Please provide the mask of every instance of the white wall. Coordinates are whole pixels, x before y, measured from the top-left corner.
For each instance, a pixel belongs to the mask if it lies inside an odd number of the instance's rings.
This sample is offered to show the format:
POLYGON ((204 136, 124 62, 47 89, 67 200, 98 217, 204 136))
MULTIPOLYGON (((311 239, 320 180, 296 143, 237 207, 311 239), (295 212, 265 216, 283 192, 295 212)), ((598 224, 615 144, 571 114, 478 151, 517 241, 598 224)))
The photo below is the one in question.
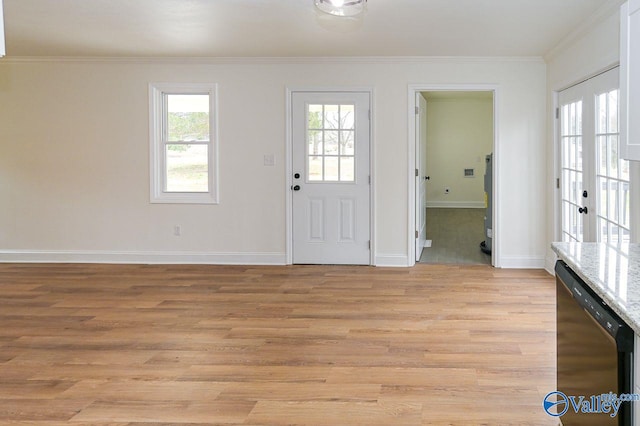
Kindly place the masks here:
POLYGON ((430 177, 427 187, 427 207, 450 207, 485 208, 484 188, 485 156, 493 151, 493 98, 457 98, 429 99, 427 106, 427 172, 430 177), (470 178, 463 176, 466 168, 474 169, 474 177, 470 178), (445 193, 445 187, 450 189, 449 195, 445 193))
POLYGON ((9 261, 127 261, 283 263, 285 259, 285 87, 339 87, 368 86, 374 89, 375 220, 376 260, 378 264, 407 265, 408 193, 407 85, 411 83, 447 84, 482 83, 499 85, 499 124, 497 130, 501 153, 499 190, 503 195, 499 240, 504 254, 503 266, 542 266, 545 251, 544 220, 545 104, 545 65, 541 60, 523 59, 273 59, 204 61, 66 60, 22 60, 5 58, 0 63, 0 248, 0 260, 9 261), (219 88, 220 205, 162 205, 149 203, 148 125, 148 82, 216 82, 219 88), (263 166, 263 154, 275 154, 276 167, 263 166), (182 226, 182 237, 173 236, 173 225, 182 226))

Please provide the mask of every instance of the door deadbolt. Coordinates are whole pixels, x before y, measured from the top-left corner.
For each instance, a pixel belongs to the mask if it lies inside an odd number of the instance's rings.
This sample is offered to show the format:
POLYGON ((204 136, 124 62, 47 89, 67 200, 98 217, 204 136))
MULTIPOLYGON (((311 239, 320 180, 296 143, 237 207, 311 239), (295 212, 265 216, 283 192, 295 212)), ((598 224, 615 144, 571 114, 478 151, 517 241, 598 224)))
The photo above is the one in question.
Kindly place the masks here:
POLYGON ((295 179, 299 179, 300 177, 300 173, 295 173, 294 176, 295 179))

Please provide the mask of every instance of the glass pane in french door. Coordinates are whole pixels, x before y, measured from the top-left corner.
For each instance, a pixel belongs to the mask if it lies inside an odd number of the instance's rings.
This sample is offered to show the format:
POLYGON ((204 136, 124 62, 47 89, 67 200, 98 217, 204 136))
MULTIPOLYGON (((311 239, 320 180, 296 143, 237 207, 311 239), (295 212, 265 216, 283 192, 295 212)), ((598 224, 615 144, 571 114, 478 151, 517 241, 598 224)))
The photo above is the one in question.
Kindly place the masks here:
POLYGON ((616 89, 597 94, 595 99, 596 127, 595 131, 597 164, 596 170, 597 190, 597 209, 596 213, 597 221, 597 241, 613 245, 630 242, 630 189, 629 162, 618 157, 618 139, 619 135, 618 122, 618 111, 619 105, 618 98, 619 90, 616 89))
POLYGON ((561 156, 561 181, 562 189, 561 193, 562 213, 562 241, 567 242, 582 242, 584 238, 584 224, 583 215, 577 210, 581 208, 583 185, 583 148, 582 125, 582 99, 561 105, 561 125, 560 134, 561 156))

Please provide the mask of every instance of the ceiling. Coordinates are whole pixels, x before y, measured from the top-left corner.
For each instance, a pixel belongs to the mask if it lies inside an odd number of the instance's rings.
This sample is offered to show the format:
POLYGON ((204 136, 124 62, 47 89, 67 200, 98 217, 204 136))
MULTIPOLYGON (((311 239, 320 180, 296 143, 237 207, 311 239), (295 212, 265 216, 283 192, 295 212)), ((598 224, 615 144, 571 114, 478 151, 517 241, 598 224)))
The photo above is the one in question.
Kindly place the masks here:
POLYGON ((367 10, 361 19, 350 21, 317 12, 311 0, 4 0, 7 57, 301 57, 334 56, 542 56, 584 21, 605 8, 619 5, 619 0, 369 0, 367 10))

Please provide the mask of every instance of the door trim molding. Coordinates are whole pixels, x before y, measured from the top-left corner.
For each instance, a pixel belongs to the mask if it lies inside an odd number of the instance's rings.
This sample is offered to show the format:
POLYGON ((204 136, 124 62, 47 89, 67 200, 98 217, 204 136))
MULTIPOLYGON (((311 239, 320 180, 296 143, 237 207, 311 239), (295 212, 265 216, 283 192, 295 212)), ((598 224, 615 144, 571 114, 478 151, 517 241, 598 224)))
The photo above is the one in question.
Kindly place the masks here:
POLYGON ((374 129, 375 107, 374 88, 366 86, 344 87, 310 86, 286 86, 285 91, 285 102, 286 106, 285 129, 286 138, 285 151, 285 198, 286 202, 285 211, 286 224, 285 229, 285 256, 287 265, 293 264, 293 201, 291 189, 293 182, 292 178, 293 168, 293 146, 292 97, 294 93, 308 92, 325 93, 335 92, 342 93, 356 92, 368 94, 370 115, 369 126, 369 170, 371 178, 369 189, 370 245, 370 254, 369 265, 376 266, 376 236, 375 231, 376 227, 375 216, 376 205, 375 194, 376 177, 375 168, 375 133, 374 129))
POLYGON ((408 159, 407 168, 408 196, 407 251, 408 255, 408 267, 416 264, 414 245, 415 233, 415 213, 416 209, 415 188, 416 146, 415 123, 416 119, 415 110, 416 105, 415 96, 416 92, 431 91, 480 91, 493 92, 493 182, 492 186, 493 194, 493 202, 492 227, 493 231, 492 252, 492 266, 497 267, 502 267, 502 260, 500 252, 501 245, 499 227, 500 208, 499 175, 500 156, 499 131, 499 85, 489 84, 440 84, 417 83, 408 85, 408 107, 407 111, 408 123, 408 159))

